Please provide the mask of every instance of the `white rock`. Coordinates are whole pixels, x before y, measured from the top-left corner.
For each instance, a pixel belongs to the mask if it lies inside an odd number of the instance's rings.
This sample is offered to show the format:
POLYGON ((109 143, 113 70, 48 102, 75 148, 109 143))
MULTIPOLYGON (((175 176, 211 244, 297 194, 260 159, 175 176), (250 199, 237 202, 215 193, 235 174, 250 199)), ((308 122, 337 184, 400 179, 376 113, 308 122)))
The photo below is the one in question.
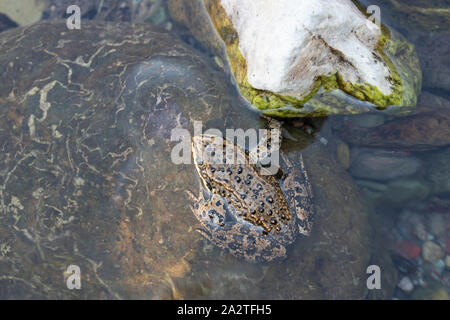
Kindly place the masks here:
POLYGON ((413 282, 412 282, 410 278, 405 276, 399 282, 397 286, 402 290, 406 292, 411 292, 414 288, 413 282))
POLYGON ((390 70, 375 51, 381 32, 379 27, 367 19, 350 0, 221 0, 222 5, 238 33, 240 50, 247 62, 247 73, 248 81, 254 88, 291 96, 301 99, 310 93, 318 76, 339 73, 345 81, 352 83, 368 83, 378 87, 385 96, 391 93, 391 84, 388 79, 390 70))
POLYGON ((447 255, 445 259, 445 264, 447 268, 450 268, 450 255, 447 255))

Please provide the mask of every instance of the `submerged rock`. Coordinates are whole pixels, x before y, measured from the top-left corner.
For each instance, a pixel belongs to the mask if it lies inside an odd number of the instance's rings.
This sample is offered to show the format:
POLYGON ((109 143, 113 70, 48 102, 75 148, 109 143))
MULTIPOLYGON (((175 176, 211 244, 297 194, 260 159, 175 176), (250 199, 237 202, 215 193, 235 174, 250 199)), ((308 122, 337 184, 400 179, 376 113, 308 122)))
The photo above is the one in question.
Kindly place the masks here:
POLYGON ((398 150, 398 149, 410 151, 423 151, 435 149, 445 146, 450 145, 450 101, 426 92, 421 95, 417 108, 408 115, 396 117, 374 128, 363 128, 352 122, 352 116, 348 116, 346 120, 342 120, 339 124, 335 126, 335 131, 341 139, 353 145, 391 149, 398 150))
POLYGON ((432 154, 427 157, 428 166, 427 167, 427 177, 431 183, 432 189, 432 193, 440 195, 450 195, 450 149, 445 149, 445 150, 438 152, 432 154))
POLYGON ((414 285, 411 280, 410 278, 405 276, 399 282, 397 286, 402 290, 406 292, 410 292, 414 289, 414 285))
MULTIPOLYGON (((357 183, 361 188, 366 198, 376 205, 387 205, 396 208, 400 208, 405 206, 425 199, 430 193, 428 184, 420 179, 414 178, 406 177, 404 178, 395 179, 385 183, 381 183, 370 180, 357 180, 357 183)), ((422 237, 423 233, 418 234, 418 236, 422 237)))
POLYGON ((442 248, 442 247, 435 243, 431 241, 426 241, 422 246, 422 255, 425 261, 432 263, 433 263, 442 258, 445 256, 445 252, 442 248))
POLYGON ((231 94, 232 88, 222 71, 210 63, 208 58, 166 32, 146 24, 109 24, 99 21, 85 23, 80 31, 60 33, 65 29, 65 22, 48 22, 11 30, 0 35, 0 66, 5 67, 0 74, 0 139, 3 151, 0 155, 0 247, 4 245, 11 249, 0 261, 0 296, 4 298, 96 298, 153 297, 157 295, 156 288, 168 279, 182 278, 190 270, 189 257, 196 252, 196 244, 201 236, 194 231, 195 217, 190 213, 185 190, 196 185, 195 172, 191 166, 174 164, 171 160, 171 129, 190 129, 193 119, 205 122, 223 118, 236 119, 235 125, 242 128, 260 126, 257 115, 242 107, 231 94), (72 263, 82 268, 83 290, 67 290, 62 274, 72 263))
POLYGON ((349 171, 354 177, 365 179, 379 180, 382 181, 391 180, 395 178, 414 174, 421 166, 421 160, 404 153, 398 153, 380 150, 357 150, 353 149, 352 164, 349 171))
POLYGON ((17 24, 6 15, 2 13, 0 13, 0 32, 19 26, 17 24))
POLYGON ((397 34, 370 22, 353 2, 345 0, 340 2, 287 0, 272 2, 260 1, 208 0, 169 0, 169 8, 174 19, 188 26, 194 35, 224 61, 228 61, 241 94, 257 108, 267 114, 285 117, 303 115, 320 116, 337 113, 359 113, 392 105, 405 106, 414 106, 421 81, 421 77, 417 59, 413 47, 397 34))
POLYGON ((43 18, 52 20, 65 18, 68 16, 66 12, 69 5, 77 5, 81 8, 82 20, 94 20, 132 22, 149 22, 155 25, 160 25, 165 22, 167 28, 167 10, 165 1, 143 0, 110 0, 106 1, 102 0, 42 0, 46 3, 43 14, 43 18))
POLYGON ((393 180, 387 184, 387 189, 381 198, 381 202, 387 203, 396 207, 402 207, 410 202, 424 200, 429 194, 429 188, 426 183, 418 179, 410 178, 400 178, 402 179, 393 180))

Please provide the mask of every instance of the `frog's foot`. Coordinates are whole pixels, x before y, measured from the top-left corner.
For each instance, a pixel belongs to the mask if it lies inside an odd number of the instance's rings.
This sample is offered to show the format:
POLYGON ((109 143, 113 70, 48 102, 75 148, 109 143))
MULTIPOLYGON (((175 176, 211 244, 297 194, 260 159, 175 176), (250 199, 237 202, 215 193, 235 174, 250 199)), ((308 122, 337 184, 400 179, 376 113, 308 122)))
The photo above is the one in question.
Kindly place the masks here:
POLYGON ((281 127, 282 123, 275 119, 264 116, 262 116, 268 119, 268 125, 270 129, 265 131, 260 131, 259 140, 257 146, 250 150, 249 157, 251 162, 261 167, 266 167, 271 166, 273 156, 277 157, 278 155, 281 143, 281 127))

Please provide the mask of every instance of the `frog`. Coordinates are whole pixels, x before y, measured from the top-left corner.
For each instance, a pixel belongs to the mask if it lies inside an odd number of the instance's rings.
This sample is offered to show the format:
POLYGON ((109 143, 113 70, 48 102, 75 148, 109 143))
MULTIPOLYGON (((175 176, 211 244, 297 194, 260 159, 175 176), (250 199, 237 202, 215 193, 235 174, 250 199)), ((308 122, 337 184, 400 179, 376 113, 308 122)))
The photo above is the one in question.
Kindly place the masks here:
MULTIPOLYGON (((297 167, 293 165, 285 153, 279 153, 287 169, 283 171, 280 166, 275 174, 264 173, 264 165, 252 158, 252 152, 230 140, 217 135, 204 133, 193 137, 191 146, 194 163, 200 182, 200 191, 198 197, 188 190, 187 192, 194 204, 190 207, 201 226, 196 230, 214 245, 236 257, 254 263, 272 262, 284 260, 287 256, 287 247, 295 241, 298 234, 308 236, 312 230, 314 212, 312 189, 301 153, 297 167), (222 159, 230 157, 226 150, 232 150, 236 156, 234 163, 229 163, 222 159), (222 154, 221 161, 216 158, 222 154)), ((270 135, 265 139, 260 139, 256 152, 262 154, 270 153, 271 141, 270 135)))

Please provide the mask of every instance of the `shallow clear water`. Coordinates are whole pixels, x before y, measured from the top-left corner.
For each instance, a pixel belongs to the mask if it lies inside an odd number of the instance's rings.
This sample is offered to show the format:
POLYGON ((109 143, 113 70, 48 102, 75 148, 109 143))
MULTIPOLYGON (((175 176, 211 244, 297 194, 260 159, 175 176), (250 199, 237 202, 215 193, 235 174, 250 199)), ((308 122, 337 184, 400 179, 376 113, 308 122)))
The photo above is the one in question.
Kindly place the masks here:
MULTIPOLYGON (((48 77, 35 78, 23 94, 9 85, 24 80, 24 70, 17 70, 15 76, 0 84, 0 141, 0 298, 43 298, 242 299, 448 299, 450 290, 450 121, 448 1, 439 1, 431 7, 426 1, 383 1, 369 1, 380 6, 382 22, 398 31, 416 46, 423 74, 423 84, 417 107, 409 114, 398 115, 382 111, 356 115, 331 116, 326 118, 284 120, 285 136, 281 149, 297 167, 302 153, 313 188, 316 217, 310 237, 300 236, 288 249, 288 257, 281 262, 254 264, 240 260, 214 246, 195 231, 199 226, 190 208, 192 202, 185 190, 198 194, 198 180, 193 164, 176 165, 169 160, 174 143, 170 141, 170 127, 192 128, 192 119, 203 121, 204 128, 264 128, 264 121, 248 109, 228 80, 211 58, 185 30, 181 30, 182 40, 203 51, 202 57, 210 60, 206 66, 175 62, 161 55, 151 63, 144 59, 131 68, 114 72, 100 64, 90 66, 94 75, 96 68, 106 71, 92 78, 81 69, 73 68, 73 85, 63 86, 68 61, 63 60, 46 68, 48 77), (69 265, 79 266, 83 290, 71 290, 66 286, 71 274, 69 265), (367 285, 371 266, 381 267, 381 289, 370 289, 367 285), (97 85, 123 75, 128 78, 117 86, 97 85), (163 66, 167 70, 162 81, 159 77, 163 66), (118 106, 106 112, 108 103, 118 106), (80 90, 78 83, 84 83, 87 91, 80 90), (100 96, 112 99, 100 102, 100 96), (47 88, 43 99, 41 87, 47 88), (92 95, 88 88, 98 88, 92 95), (190 91, 200 93, 192 98, 190 91)), ((167 17, 167 9, 164 0, 149 16, 134 14, 136 21, 150 22, 179 35, 180 29, 167 17)), ((109 15, 105 20, 126 19, 127 13, 109 15)), ((83 48, 73 48, 83 56, 83 48)), ((0 65, 2 72, 11 69, 0 65)))

